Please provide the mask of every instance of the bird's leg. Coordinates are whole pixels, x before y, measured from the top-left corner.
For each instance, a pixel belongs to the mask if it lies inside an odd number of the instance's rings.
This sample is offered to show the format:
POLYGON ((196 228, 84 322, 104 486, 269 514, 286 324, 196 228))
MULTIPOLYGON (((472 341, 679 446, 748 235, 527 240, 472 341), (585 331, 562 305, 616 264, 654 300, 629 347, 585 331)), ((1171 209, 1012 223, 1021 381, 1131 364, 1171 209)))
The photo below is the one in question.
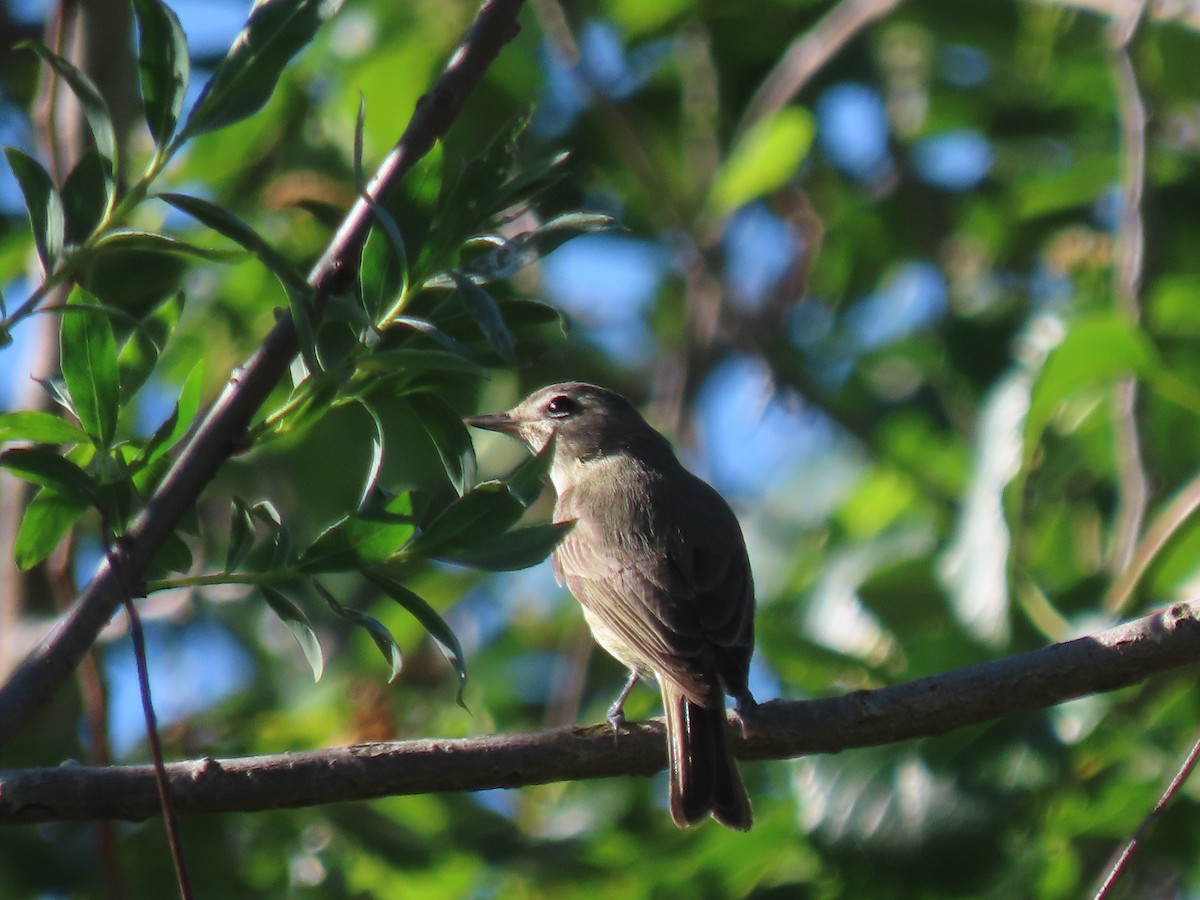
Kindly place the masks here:
POLYGON ((631 670, 630 675, 624 687, 607 712, 607 720, 612 727, 615 733, 619 732, 625 724, 625 717, 623 711, 623 705, 632 689, 640 678, 636 670, 631 670))
POLYGON ((736 714, 742 726, 743 735, 749 731, 758 705, 751 693, 747 690, 744 694, 739 695, 735 697, 735 708, 736 714))

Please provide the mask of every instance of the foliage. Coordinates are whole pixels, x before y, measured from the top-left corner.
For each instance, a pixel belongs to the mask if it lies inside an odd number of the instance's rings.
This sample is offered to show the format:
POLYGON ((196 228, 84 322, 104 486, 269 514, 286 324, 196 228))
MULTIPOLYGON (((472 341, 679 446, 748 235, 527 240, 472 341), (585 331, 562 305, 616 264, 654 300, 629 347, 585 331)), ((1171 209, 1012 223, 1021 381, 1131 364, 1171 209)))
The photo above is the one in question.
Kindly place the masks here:
MULTIPOLYGON (((9 93, 28 107, 35 59, 63 77, 83 105, 91 146, 62 180, 29 148, 5 151, 25 208, 0 222, 0 349, 47 316, 58 324, 62 375, 43 382, 54 409, 0 413, 0 466, 34 486, 12 551, 22 569, 37 570, 69 534, 82 557, 132 522, 179 453, 199 416, 280 315, 296 322, 302 353, 186 524, 157 559, 145 607, 187 589, 186 612, 163 613, 155 692, 171 697, 186 643, 199 626, 216 624, 235 650, 212 656, 195 677, 206 701, 175 717, 165 739, 171 755, 208 757, 326 746, 356 740, 530 730, 546 722, 599 720, 623 678, 607 659, 588 665, 579 611, 551 586, 543 560, 560 535, 538 497, 548 455, 528 459, 500 439, 480 439, 480 459, 460 416, 502 407, 543 382, 587 378, 646 402, 688 457, 739 506, 758 577, 759 623, 754 690, 798 698, 894 683, 1084 634, 1154 603, 1191 596, 1198 526, 1182 516, 1163 542, 1139 544, 1123 530, 1137 469, 1145 470, 1151 500, 1133 538, 1144 535, 1175 496, 1196 491, 1194 447, 1200 446, 1196 259, 1196 32, 1147 20, 1131 45, 1138 85, 1154 115, 1146 129, 1147 260, 1133 314, 1118 273, 1127 240, 1115 62, 1102 19, 1054 5, 921 0, 904 6, 855 35, 790 103, 755 121, 740 118, 792 38, 808 30, 830 6, 605 2, 563 5, 581 62, 572 66, 571 40, 527 11, 523 30, 445 140, 374 214, 352 287, 327 301, 310 290, 305 274, 474 13, 470 5, 264 1, 222 60, 190 60, 183 24, 160 0, 134 0, 142 107, 141 139, 119 133, 102 92, 67 60, 33 42, 27 70, 0 71, 9 93), (840 147, 836 113, 861 102, 882 121, 883 143, 840 147), (1116 400, 1135 377, 1137 450, 1131 453, 1116 400), (653 273, 640 301, 624 288, 632 257, 653 273), (214 666, 250 668, 221 698, 214 666), (947 171, 945 146, 982 162, 947 171), (39 277, 15 283, 30 258, 39 277)), ((184 822, 184 844, 200 896, 1078 896, 1134 827, 1190 743, 1198 700, 1187 676, 913 744, 745 767, 757 823, 747 836, 710 826, 678 833, 658 782, 629 779, 559 784, 483 796, 399 797, 351 808, 278 812, 184 822)), ((100 896, 87 825, 19 832, 0 850, 0 894, 100 896)), ((1137 879, 1161 880, 1184 891, 1200 886, 1194 791, 1179 798, 1140 861, 1137 879)), ((119 852, 135 896, 169 895, 168 863, 154 822, 120 832, 119 852)), ((84 756, 73 721, 32 734, 19 749, 20 762, 84 756)), ((635 692, 630 717, 659 714, 652 691, 635 692)), ((114 687, 119 644, 105 646, 114 687)))

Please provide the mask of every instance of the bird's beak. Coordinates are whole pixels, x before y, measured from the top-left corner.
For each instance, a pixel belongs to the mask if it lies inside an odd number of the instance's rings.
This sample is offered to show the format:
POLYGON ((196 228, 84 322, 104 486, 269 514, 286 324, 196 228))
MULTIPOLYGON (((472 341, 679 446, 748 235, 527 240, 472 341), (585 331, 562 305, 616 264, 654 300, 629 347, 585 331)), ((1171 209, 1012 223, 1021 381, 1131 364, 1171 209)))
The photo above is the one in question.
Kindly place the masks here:
POLYGON ((486 430, 498 432, 514 436, 518 434, 520 423, 508 412, 488 414, 466 417, 463 421, 469 426, 486 430))

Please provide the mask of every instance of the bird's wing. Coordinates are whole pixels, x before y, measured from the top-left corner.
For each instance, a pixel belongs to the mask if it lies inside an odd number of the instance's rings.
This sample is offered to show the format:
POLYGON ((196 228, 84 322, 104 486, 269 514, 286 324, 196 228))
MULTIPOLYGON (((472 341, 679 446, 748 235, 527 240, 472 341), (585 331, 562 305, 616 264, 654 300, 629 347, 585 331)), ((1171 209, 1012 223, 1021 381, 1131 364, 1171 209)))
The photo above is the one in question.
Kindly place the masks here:
POLYGON ((684 503, 671 507, 678 510, 669 556, 674 582, 687 585, 687 591, 676 591, 691 597, 690 608, 710 649, 725 689, 741 702, 750 696, 747 682, 749 665, 754 643, 754 592, 752 576, 744 541, 735 515, 721 496, 707 484, 689 473, 692 484, 684 503))
POLYGON ((710 645, 696 614, 690 584, 680 579, 671 564, 666 547, 652 548, 605 532, 604 520, 581 518, 554 551, 555 569, 592 618, 600 623, 608 634, 595 635, 604 647, 625 664, 671 681, 692 701, 708 705, 716 684, 710 645))
POLYGON ((702 480, 693 477, 693 487, 679 517, 670 549, 670 560, 675 579, 687 585, 693 600, 693 608, 705 637, 720 647, 749 647, 753 641, 754 598, 752 577, 744 542, 736 517, 721 496, 702 480))

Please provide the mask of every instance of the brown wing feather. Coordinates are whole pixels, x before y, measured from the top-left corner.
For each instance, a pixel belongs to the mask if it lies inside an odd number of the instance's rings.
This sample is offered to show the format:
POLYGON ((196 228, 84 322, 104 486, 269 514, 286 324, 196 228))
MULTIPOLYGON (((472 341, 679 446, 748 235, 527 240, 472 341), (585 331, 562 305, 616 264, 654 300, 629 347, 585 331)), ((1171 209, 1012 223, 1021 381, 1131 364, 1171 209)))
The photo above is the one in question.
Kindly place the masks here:
MULTIPOLYGON (((714 668, 730 691, 738 695, 745 692, 745 672, 752 647, 753 599, 749 570, 740 539, 729 543, 730 535, 740 538, 737 520, 722 498, 709 486, 680 468, 671 478, 683 476, 693 483, 683 496, 661 497, 662 478, 654 470, 637 473, 644 480, 637 491, 617 490, 609 496, 579 496, 572 490, 557 499, 556 520, 577 522, 555 552, 555 569, 579 601, 623 644, 627 653, 613 653, 623 660, 670 678, 693 702, 713 706, 714 668), (646 501, 637 509, 628 508, 628 496, 643 496, 646 501)), ((590 479, 588 485, 601 485, 603 491, 604 479, 590 479)))

